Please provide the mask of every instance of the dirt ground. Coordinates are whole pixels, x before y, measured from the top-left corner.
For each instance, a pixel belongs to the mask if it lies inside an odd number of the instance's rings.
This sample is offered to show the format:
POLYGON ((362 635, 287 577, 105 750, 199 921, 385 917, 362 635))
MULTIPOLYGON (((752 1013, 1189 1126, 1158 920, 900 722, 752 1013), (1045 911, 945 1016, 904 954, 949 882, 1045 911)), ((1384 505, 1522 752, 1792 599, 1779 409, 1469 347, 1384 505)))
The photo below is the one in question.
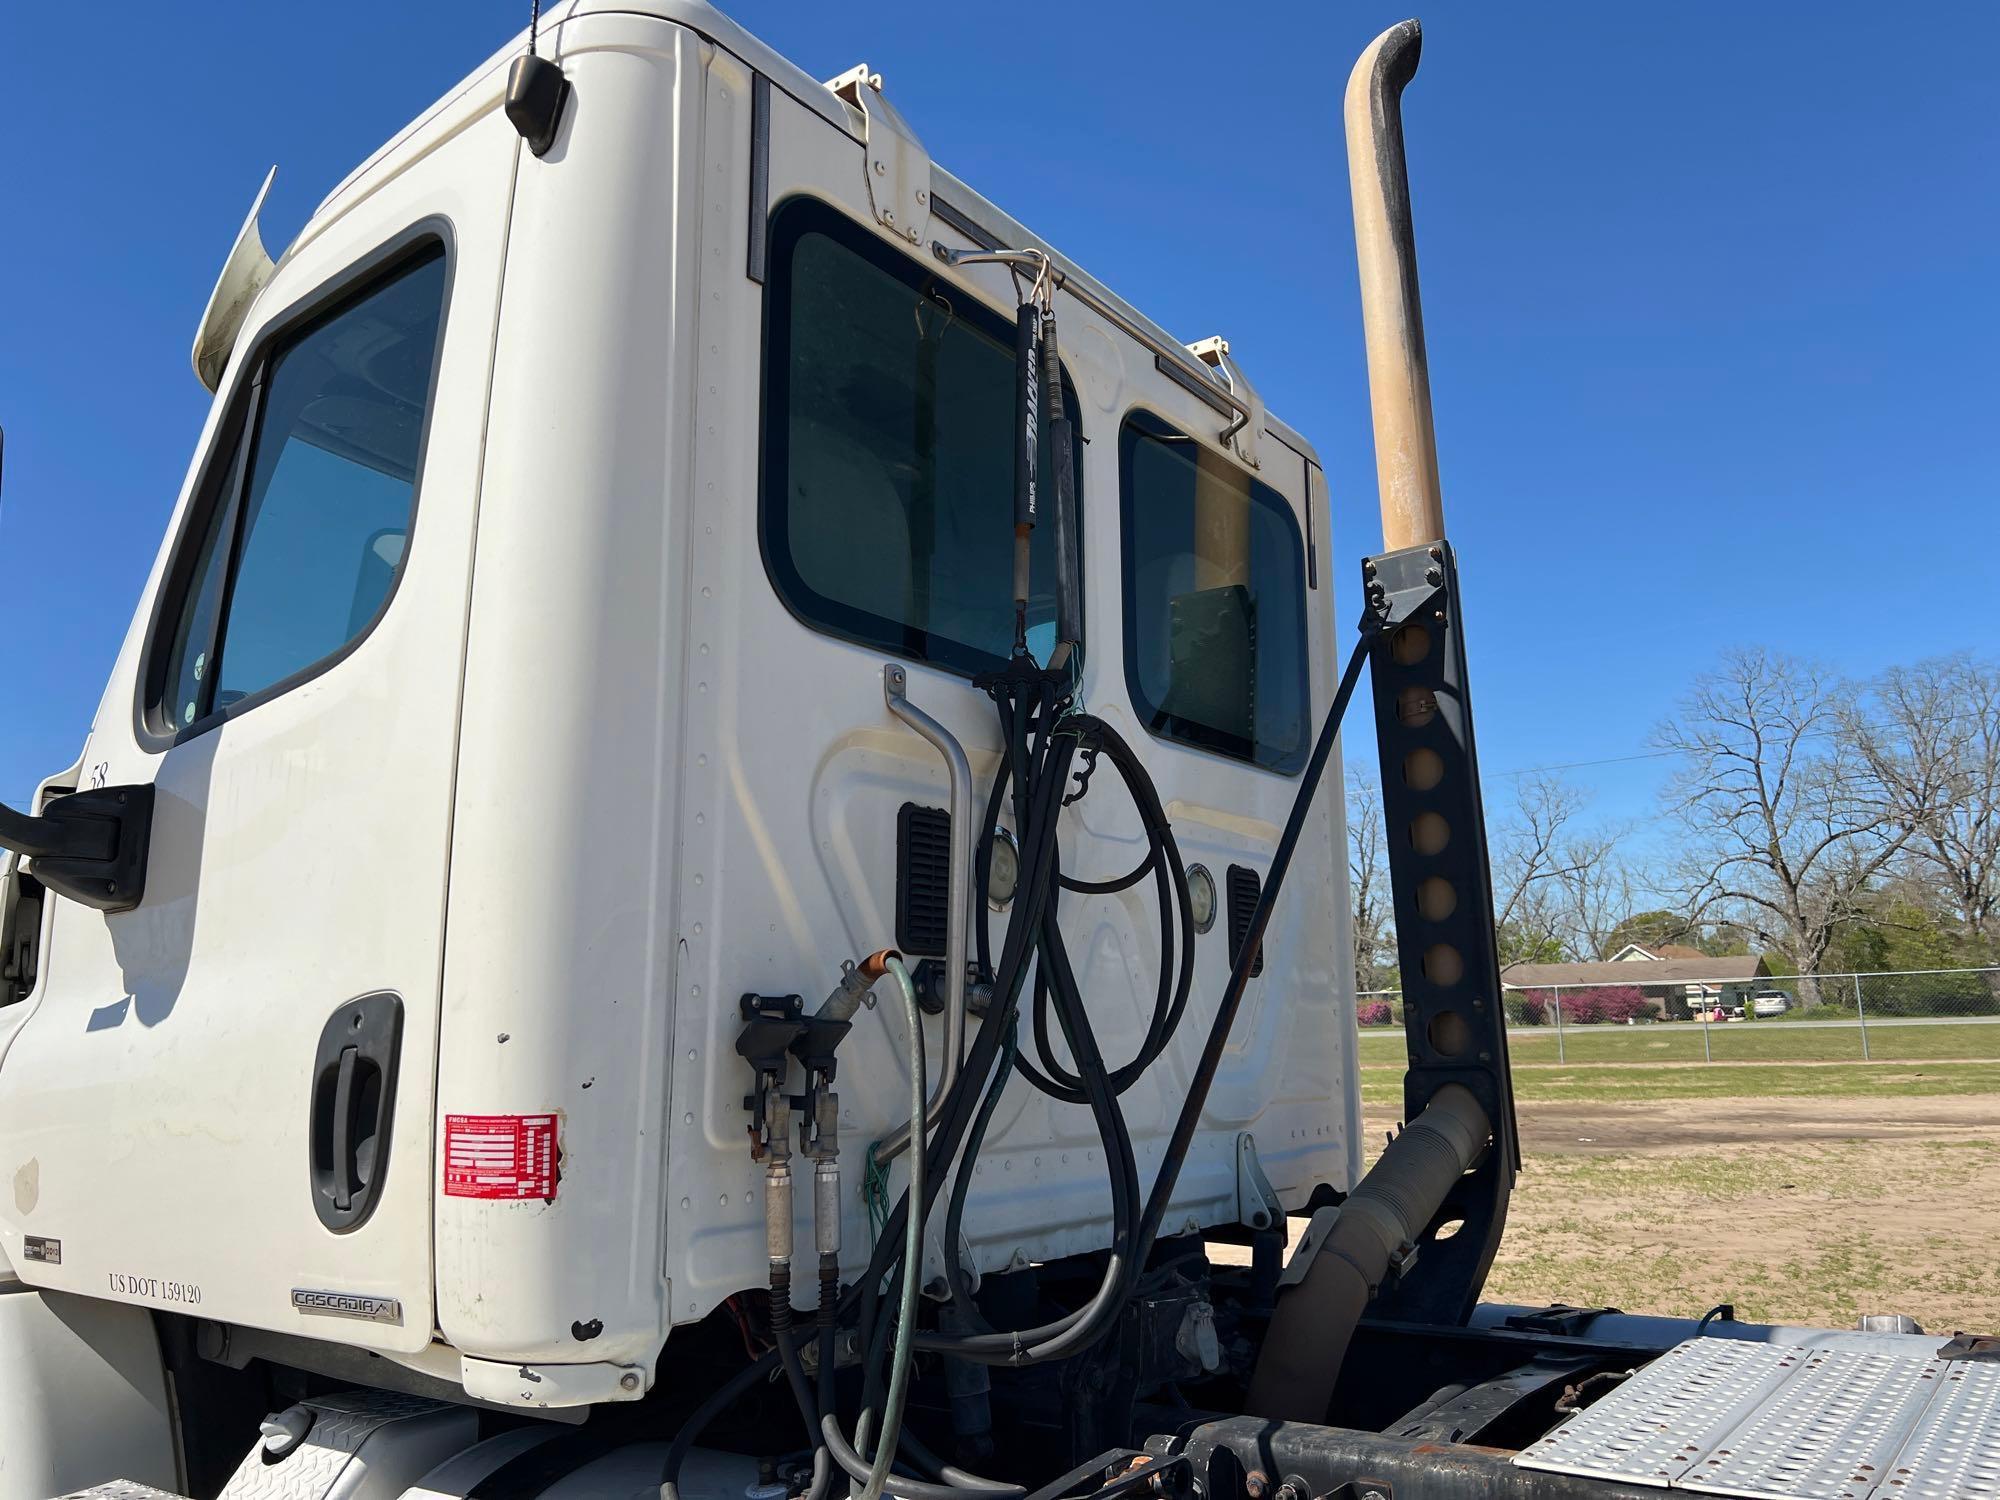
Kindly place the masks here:
MULTIPOLYGON (((1743 1319, 1846 1326, 1864 1312, 1907 1312, 1931 1331, 2000 1331, 2000 1093, 1938 1097, 1755 1097, 1638 1101, 1523 1101, 1518 1108, 1525 1164, 1486 1297, 1496 1301, 1615 1306, 1627 1311, 1692 1316, 1729 1301, 1743 1319)), ((1370 1116, 1367 1139, 1379 1144, 1394 1121, 1370 1116)))

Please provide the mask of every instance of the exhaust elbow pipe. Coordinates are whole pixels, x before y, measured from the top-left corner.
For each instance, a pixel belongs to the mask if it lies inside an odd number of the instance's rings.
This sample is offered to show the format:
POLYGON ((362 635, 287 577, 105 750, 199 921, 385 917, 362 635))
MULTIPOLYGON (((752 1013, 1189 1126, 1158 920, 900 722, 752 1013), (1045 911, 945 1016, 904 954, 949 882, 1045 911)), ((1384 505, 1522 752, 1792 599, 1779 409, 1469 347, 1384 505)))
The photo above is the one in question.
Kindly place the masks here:
POLYGON ((1453 1187, 1491 1145, 1492 1123, 1471 1092, 1459 1084, 1446 1084, 1392 1142, 1337 1210, 1323 1210, 1314 1227, 1326 1225, 1319 1239, 1300 1248, 1306 1264, 1301 1279, 1280 1292, 1243 1406, 1245 1413, 1281 1421, 1315 1423, 1323 1422, 1356 1327, 1400 1252, 1418 1241, 1442 1209, 1453 1187))
POLYGON ((1345 91, 1344 114, 1385 552, 1442 540, 1444 529, 1400 102, 1403 90, 1418 69, 1422 35, 1420 23, 1411 18, 1380 34, 1357 59, 1345 91))

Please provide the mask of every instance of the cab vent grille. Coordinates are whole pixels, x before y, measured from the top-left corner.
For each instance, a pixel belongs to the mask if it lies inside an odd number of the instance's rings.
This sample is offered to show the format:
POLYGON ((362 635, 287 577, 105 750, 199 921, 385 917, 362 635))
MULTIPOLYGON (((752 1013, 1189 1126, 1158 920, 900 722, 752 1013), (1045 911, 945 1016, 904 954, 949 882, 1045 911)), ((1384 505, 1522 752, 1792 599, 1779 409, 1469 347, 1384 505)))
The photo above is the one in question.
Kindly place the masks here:
POLYGON ((943 957, 949 920, 950 814, 941 809, 906 802, 899 811, 896 899, 896 940, 903 954, 920 957, 943 957))
MULTIPOLYGON (((1261 881, 1258 873, 1248 867, 1231 864, 1226 877, 1228 909, 1230 962, 1233 969, 1237 962, 1248 933, 1261 891, 1261 881)), ((1260 975, 1265 967, 1261 941, 1248 970, 1252 978, 1260 975)))

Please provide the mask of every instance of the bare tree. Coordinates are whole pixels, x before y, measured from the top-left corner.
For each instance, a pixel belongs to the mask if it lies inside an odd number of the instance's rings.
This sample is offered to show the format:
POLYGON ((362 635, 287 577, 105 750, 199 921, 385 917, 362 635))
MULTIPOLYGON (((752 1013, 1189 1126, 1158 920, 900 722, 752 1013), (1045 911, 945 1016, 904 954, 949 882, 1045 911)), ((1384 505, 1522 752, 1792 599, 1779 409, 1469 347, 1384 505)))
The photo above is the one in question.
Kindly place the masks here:
POLYGON ((1502 963, 1555 960, 1561 951, 1553 887, 1559 871, 1560 844, 1571 821, 1580 813, 1584 801, 1580 793, 1557 774, 1536 772, 1513 777, 1514 805, 1499 822, 1489 821, 1489 853, 1493 891, 1496 934, 1502 963))
POLYGON ((1842 721, 1849 687, 1816 665, 1758 648, 1728 653, 1716 671, 1697 677, 1674 717, 1658 727, 1655 742, 1681 757, 1666 796, 1690 834, 1681 872, 1689 914, 1698 922, 1725 913, 1746 922, 1766 944, 1787 952, 1804 976, 1816 975, 1838 925, 1860 914, 1861 899, 1910 837, 1909 826, 1842 721))
POLYGON ((1372 780, 1350 771, 1347 782, 1350 895, 1353 908, 1353 962, 1357 992, 1378 988, 1384 967, 1394 958, 1393 897, 1388 879, 1381 790, 1372 780))
POLYGON ((1565 842, 1555 883, 1564 949, 1574 960, 1585 961, 1608 959, 1620 944, 1612 940, 1619 927, 1634 909, 1645 882, 1624 856, 1621 847, 1629 830, 1622 824, 1582 832, 1565 842))
POLYGON ((1579 827, 1589 796, 1556 773, 1538 771, 1513 778, 1514 806, 1493 828, 1490 839, 1497 933, 1503 963, 1563 958, 1596 959, 1617 923, 1630 912, 1634 879, 1619 854, 1622 827, 1579 827))
POLYGON ((1907 846, 1914 871, 1959 926, 1961 936, 1986 949, 2000 936, 2000 666, 1963 653, 1890 670, 1876 683, 1866 712, 1850 708, 1846 728, 1887 792, 1897 819, 1913 830, 1907 846))

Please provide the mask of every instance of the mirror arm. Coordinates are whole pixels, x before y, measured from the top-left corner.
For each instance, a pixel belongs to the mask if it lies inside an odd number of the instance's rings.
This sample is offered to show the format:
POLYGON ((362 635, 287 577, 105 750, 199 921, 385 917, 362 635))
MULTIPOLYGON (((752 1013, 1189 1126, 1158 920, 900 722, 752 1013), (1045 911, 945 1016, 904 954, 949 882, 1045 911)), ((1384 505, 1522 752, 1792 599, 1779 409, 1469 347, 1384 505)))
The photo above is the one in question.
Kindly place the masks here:
POLYGON ((39 815, 26 815, 0 803, 0 846, 33 860, 32 874, 48 889, 107 913, 129 910, 143 898, 155 789, 149 784, 88 789, 55 797, 39 815))

